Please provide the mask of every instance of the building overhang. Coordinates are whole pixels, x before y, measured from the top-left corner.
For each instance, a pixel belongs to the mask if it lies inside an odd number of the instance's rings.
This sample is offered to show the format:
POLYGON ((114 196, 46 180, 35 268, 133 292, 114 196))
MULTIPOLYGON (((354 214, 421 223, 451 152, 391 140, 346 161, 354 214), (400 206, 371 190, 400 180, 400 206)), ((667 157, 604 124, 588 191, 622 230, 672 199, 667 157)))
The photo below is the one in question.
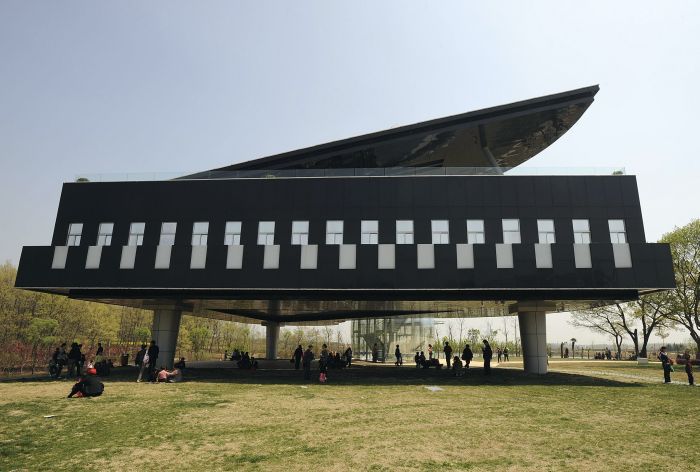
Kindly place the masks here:
POLYGON ((390 129, 231 165, 187 176, 182 178, 216 178, 217 174, 233 171, 252 170, 416 167, 484 167, 510 169, 523 163, 549 146, 573 126, 592 103, 600 87, 596 85, 565 92, 390 129))

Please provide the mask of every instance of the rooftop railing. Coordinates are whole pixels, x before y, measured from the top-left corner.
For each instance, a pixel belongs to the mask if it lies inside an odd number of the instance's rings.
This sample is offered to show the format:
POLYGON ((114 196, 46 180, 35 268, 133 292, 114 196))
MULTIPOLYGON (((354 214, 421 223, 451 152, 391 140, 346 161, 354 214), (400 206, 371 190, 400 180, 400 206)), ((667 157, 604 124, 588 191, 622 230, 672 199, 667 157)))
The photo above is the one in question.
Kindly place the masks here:
POLYGON ((75 177, 75 182, 99 182, 189 180, 242 179, 249 178, 303 178, 326 177, 382 177, 405 176, 549 176, 576 175, 626 175, 625 169, 621 167, 518 167, 512 168, 490 167, 390 167, 388 168, 344 168, 310 169, 256 170, 242 170, 191 172, 153 173, 122 173, 80 174, 75 177))

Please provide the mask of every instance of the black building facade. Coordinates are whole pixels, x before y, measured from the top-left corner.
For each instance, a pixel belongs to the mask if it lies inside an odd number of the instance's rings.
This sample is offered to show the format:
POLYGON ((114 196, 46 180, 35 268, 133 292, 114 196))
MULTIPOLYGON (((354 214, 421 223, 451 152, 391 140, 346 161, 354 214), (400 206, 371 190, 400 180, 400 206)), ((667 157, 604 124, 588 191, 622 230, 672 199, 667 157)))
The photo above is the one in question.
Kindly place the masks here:
POLYGON ((546 373, 545 313, 636 298, 645 293, 674 287, 670 247, 646 242, 635 176, 622 175, 510 176, 508 171, 541 151, 565 132, 591 103, 598 87, 589 88, 433 121, 165 181, 137 182, 77 182, 64 184, 51 246, 24 248, 16 283, 18 287, 155 310, 154 335, 171 361, 182 311, 214 318, 263 323, 268 327, 268 357, 273 357, 280 324, 329 322, 362 317, 426 314, 448 317, 519 314, 527 372, 546 373))

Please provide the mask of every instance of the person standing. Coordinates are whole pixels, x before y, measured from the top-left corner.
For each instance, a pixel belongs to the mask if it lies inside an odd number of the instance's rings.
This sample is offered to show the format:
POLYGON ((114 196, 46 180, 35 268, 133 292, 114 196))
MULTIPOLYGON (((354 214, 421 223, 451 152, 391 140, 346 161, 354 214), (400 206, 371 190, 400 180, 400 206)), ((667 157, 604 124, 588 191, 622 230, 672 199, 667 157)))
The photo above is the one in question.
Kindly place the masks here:
POLYGON ((295 350, 293 356, 295 370, 299 370, 301 362, 303 355, 303 349, 301 343, 295 350))
POLYGON ((689 356, 687 356, 685 362, 685 371, 687 375, 689 385, 692 386, 694 385, 694 377, 692 371, 692 361, 689 356))
POLYGON ((307 349, 303 355, 302 364, 304 372, 304 380, 310 380, 311 378, 310 371, 312 362, 314 358, 314 355, 310 344, 307 349))
POLYGON ((443 350, 444 352, 447 366, 448 370, 451 366, 452 354, 453 351, 452 348, 449 344, 449 342, 445 342, 443 350))
POLYGON ((98 342, 98 345, 95 356, 97 357, 99 356, 103 356, 104 350, 103 346, 102 346, 101 342, 98 342))
POLYGON ((671 361, 666 352, 666 346, 662 346, 658 355, 658 359, 661 361, 664 373, 664 383, 671 383, 671 379, 670 375, 672 371, 671 361))
POLYGON ((468 369, 471 361, 473 358, 473 353, 471 349, 469 344, 466 344, 462 354, 462 359, 465 363, 465 369, 468 369))
POLYGON ((345 354, 346 366, 349 367, 351 366, 353 352, 350 346, 346 349, 345 354))
POLYGON ((378 361, 378 346, 375 342, 372 348, 372 362, 375 363, 378 361))
POLYGON ((490 364, 493 354, 492 350, 488 341, 484 339, 483 342, 484 345, 482 349, 484 365, 484 374, 489 375, 491 370, 490 368, 490 364))
POLYGON ((80 351, 77 342, 72 342, 70 350, 68 354, 67 375, 70 378, 74 376, 74 372, 77 371, 75 374, 77 376, 79 372, 80 351))
POLYGON ((397 343, 395 350, 395 359, 396 357, 395 365, 398 366, 402 365, 402 353, 401 353, 399 345, 397 343))
POLYGON ((429 344, 428 347, 428 359, 431 360, 432 360, 433 356, 433 348, 431 344, 429 344))
POLYGON ((502 360, 502 351, 500 347, 498 347, 497 350, 497 358, 499 364, 502 360))
POLYGON ((155 340, 152 340, 149 347, 147 351, 148 359, 148 366, 149 380, 154 381, 156 380, 155 374, 156 370, 157 362, 159 354, 159 348, 157 345, 155 340))
POLYGON ((507 347, 504 347, 503 352, 503 358, 505 362, 508 362, 509 360, 509 352, 507 347))

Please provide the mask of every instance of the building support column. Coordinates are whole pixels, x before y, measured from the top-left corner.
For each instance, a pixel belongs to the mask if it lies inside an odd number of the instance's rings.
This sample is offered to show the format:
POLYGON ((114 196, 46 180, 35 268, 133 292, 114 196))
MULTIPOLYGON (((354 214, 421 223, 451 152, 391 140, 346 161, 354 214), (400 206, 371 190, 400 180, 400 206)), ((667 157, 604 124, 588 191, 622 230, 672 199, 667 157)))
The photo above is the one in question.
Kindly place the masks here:
POLYGON ((277 346, 279 337, 280 327, 280 322, 272 322, 270 321, 263 324, 266 328, 266 359, 271 360, 275 360, 277 357, 277 346))
POLYGON ((173 367, 177 341, 181 318, 181 310, 171 309, 158 309, 154 311, 152 330, 152 338, 156 343, 159 348, 159 354, 156 367, 164 366, 168 369, 172 369, 173 367))
POLYGON ((533 374, 546 374, 548 370, 548 357, 546 335, 546 313, 555 310, 555 304, 546 302, 520 302, 509 307, 509 312, 518 314, 521 341, 523 357, 524 371, 533 374))

